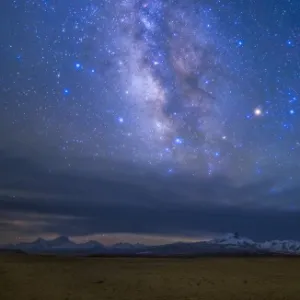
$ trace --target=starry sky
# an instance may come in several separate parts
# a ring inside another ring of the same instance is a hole
[[[4,241],[14,241],[34,236],[62,234],[78,237],[91,236],[111,241],[119,239],[156,242],[179,240],[198,240],[237,230],[253,239],[289,238],[300,239],[300,159],[300,4],[297,0],[198,0],[98,0],[66,1],[44,0],[4,0],[1,8],[0,49],[1,58],[0,163],[0,231]]]

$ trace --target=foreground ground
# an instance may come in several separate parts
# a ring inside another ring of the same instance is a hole
[[[0,300],[7,300],[60,300],[119,299],[134,300],[138,299],[153,300],[200,299],[207,300],[220,299],[224,300],[231,299],[257,299],[261,300],[268,299],[272,300],[281,299],[300,299],[300,259],[294,258],[210,258],[188,259],[120,258],[84,258],[50,257],[29,256],[20,254],[0,254]]]

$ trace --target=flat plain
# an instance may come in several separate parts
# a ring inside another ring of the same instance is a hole
[[[72,257],[56,257],[15,254],[0,254],[0,300],[104,300],[109,299],[114,300],[135,300],[139,299],[152,300],[181,300],[185,299],[194,300],[198,299],[209,300],[247,299],[258,300],[300,299],[300,258],[220,258],[211,258],[207,257],[197,258],[94,258]]]

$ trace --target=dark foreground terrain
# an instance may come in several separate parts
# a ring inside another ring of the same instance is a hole
[[[219,300],[235,299],[239,300],[246,299],[270,300],[283,299],[300,299],[300,258],[249,258],[180,258],[83,258],[39,256],[19,254],[0,253],[0,300],[7,300],[63,300],[80,299],[84,300],[95,299],[99,300],[112,299],[118,300],[122,299],[131,300],[140,299],[151,300],[158,299],[165,300],[188,299]]]

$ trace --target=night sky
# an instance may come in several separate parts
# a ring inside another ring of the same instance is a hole
[[[0,242],[15,241],[43,236],[66,235],[77,237],[91,236],[106,243],[121,240],[157,243],[178,240],[197,240],[237,231],[255,240],[274,239],[300,239],[300,0],[198,0],[105,0],[58,1],[52,0],[3,0],[1,6],[0,51],[1,58],[0,79],[1,86],[0,135]]]

